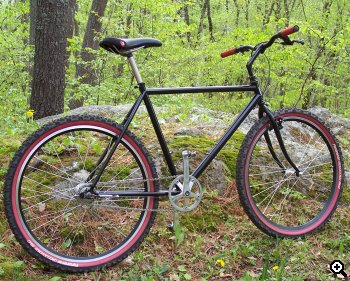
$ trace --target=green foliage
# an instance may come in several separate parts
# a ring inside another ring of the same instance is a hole
[[[0,107],[2,123],[12,123],[20,116],[24,116],[27,109],[27,101],[30,91],[29,86],[29,66],[28,62],[32,54],[32,48],[28,45],[29,29],[29,25],[25,18],[29,10],[29,1],[17,1],[14,3],[9,3],[5,2],[0,4],[0,23],[1,21],[0,35]]]
[[[307,43],[303,46],[274,46],[266,52],[269,62],[263,57],[256,63],[256,72],[261,82],[261,88],[266,89],[265,94],[273,108],[285,107],[297,104],[306,108],[317,105],[322,105],[339,114],[350,116],[349,97],[349,79],[347,71],[349,52],[348,48],[350,37],[349,17],[350,3],[346,1],[295,1],[291,4],[272,1],[250,0],[249,5],[244,1],[228,1],[210,0],[212,28],[207,14],[201,17],[203,1],[142,0],[138,1],[109,1],[103,22],[103,32],[96,35],[96,41],[106,36],[152,37],[160,39],[164,47],[136,52],[136,58],[145,81],[150,86],[175,86],[222,85],[248,83],[245,64],[249,58],[248,54],[232,56],[223,60],[219,56],[220,51],[243,44],[255,44],[265,40],[282,28],[290,24],[298,24],[301,28],[300,32],[290,37],[301,38]],[[6,112],[5,123],[15,127],[13,119],[22,120],[28,108],[27,102],[31,91],[31,80],[29,72],[33,61],[33,46],[29,46],[29,0],[24,1],[3,1],[0,5],[0,20],[1,24],[0,43],[0,111]],[[66,103],[72,95],[77,98],[84,97],[86,104],[118,104],[133,100],[136,94],[128,66],[123,58],[101,50],[89,50],[96,58],[90,65],[91,70],[97,74],[98,80],[96,85],[83,84],[80,77],[76,77],[76,66],[83,63],[80,54],[84,31],[86,27],[91,1],[77,0],[78,8],[75,15],[75,21],[79,31],[69,42],[69,62],[67,66],[66,87]],[[204,104],[215,109],[230,110],[237,112],[250,98],[249,94],[207,94],[193,98],[194,102]],[[164,96],[163,102],[169,98]]]
[[[13,262],[9,260],[2,260],[1,255],[0,257],[0,279],[3,278],[14,278],[11,280],[23,280],[24,275],[23,272],[26,266],[24,262],[22,261],[17,261]]]

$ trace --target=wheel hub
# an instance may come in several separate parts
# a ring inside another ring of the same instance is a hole
[[[295,168],[288,168],[290,169],[286,169],[285,174],[285,176],[289,177],[293,175],[297,176],[297,177],[301,177],[303,174],[303,172],[299,172],[298,175],[297,174],[295,170],[293,169]]]

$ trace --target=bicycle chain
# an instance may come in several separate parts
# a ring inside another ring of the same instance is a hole
[[[115,209],[121,210],[134,211],[139,211],[156,212],[178,212],[173,208],[170,209],[166,208],[160,208],[154,209],[144,208],[126,207],[118,206],[116,205],[110,208]],[[98,207],[98,204],[94,205],[92,206],[94,207]],[[107,200],[106,202],[108,202]]]
[[[126,207],[116,205],[111,208],[122,210],[135,211],[145,211],[150,212],[148,211],[155,212],[175,212],[177,211],[173,208],[168,209],[166,208],[160,208],[154,209],[146,208]],[[118,180],[118,183],[131,182],[144,182],[151,181],[166,180],[171,179],[171,180],[175,179],[178,175],[174,176],[171,176],[154,178],[150,179],[138,180],[132,179],[122,180]],[[94,204],[91,206],[96,207],[94,206],[98,207],[98,204]],[[108,202],[108,200],[107,200],[103,202]]]

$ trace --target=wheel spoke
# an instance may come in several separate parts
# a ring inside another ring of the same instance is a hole
[[[120,135],[123,128],[116,124],[111,127],[111,121],[104,121],[100,118],[82,116],[82,117],[66,117],[67,123],[60,120],[54,122],[39,130],[32,135],[24,154],[18,158],[17,163],[26,163],[21,167],[13,169],[11,176],[15,185],[19,204],[11,208],[20,219],[16,221],[18,228],[16,235],[30,233],[30,239],[19,238],[27,242],[29,248],[37,245],[36,253],[51,264],[56,264],[47,257],[57,256],[57,267],[69,269],[69,264],[79,264],[79,268],[84,268],[85,264],[94,263],[100,268],[107,261],[111,263],[110,256],[117,260],[126,253],[132,253],[144,238],[154,220],[155,212],[158,206],[158,198],[150,197],[125,197],[109,196],[102,197],[88,193],[88,177],[97,168],[96,164],[105,150],[112,147],[112,136]],[[96,185],[97,192],[119,191],[152,192],[158,191],[158,183],[152,179],[157,178],[148,155],[144,154],[145,148],[126,131],[127,141],[122,140]],[[29,153],[33,156],[26,161],[21,160]],[[46,138],[41,138],[44,133]]]

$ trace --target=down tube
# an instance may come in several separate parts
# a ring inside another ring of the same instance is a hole
[[[234,122],[226,132],[221,138],[215,146],[209,153],[197,168],[191,175],[197,178],[202,174],[207,167],[216,156],[238,128],[241,124],[246,118],[249,114],[261,100],[262,96],[260,94],[256,94],[245,108],[236,119]]]

